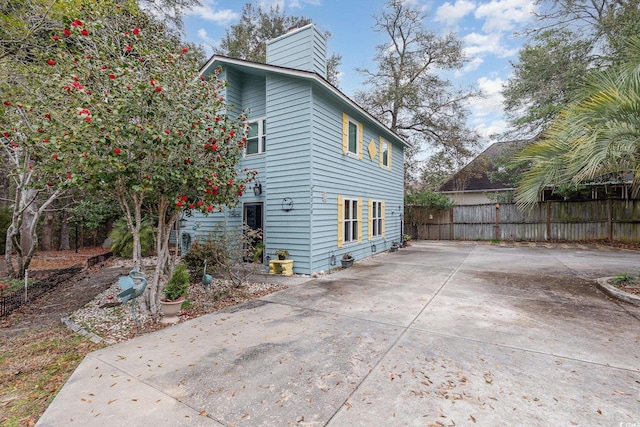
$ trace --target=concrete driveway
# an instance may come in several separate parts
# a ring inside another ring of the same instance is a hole
[[[636,426],[640,425],[640,308],[611,300],[594,287],[594,278],[640,270],[640,253],[561,245],[495,245],[443,242],[419,242],[394,254],[381,255],[329,276],[305,281],[293,278],[288,289],[227,311],[212,314],[90,354],[84,360],[39,421],[42,426],[92,425],[127,426],[293,426],[300,425],[359,426]]]

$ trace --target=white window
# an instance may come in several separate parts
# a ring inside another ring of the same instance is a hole
[[[384,140],[383,139],[381,152],[382,160],[382,166],[388,168],[389,166],[389,145],[388,141]]]
[[[371,217],[372,237],[378,237],[383,235],[383,229],[382,206],[382,201],[372,201]]]
[[[349,120],[348,125],[348,152],[354,154],[358,155],[358,139],[359,141],[358,132],[358,124],[351,120]]]
[[[246,155],[252,155],[264,153],[266,150],[266,119],[261,119],[249,123],[247,138],[246,149]]]
[[[345,199],[344,202],[344,210],[343,208],[344,216],[343,226],[344,232],[344,243],[349,243],[358,241],[358,199]]]

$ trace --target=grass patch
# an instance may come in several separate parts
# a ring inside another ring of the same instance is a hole
[[[86,355],[91,352],[104,346],[100,344],[96,344],[83,337],[79,336],[62,326],[57,326],[47,329],[35,330],[10,341],[6,340],[0,349],[0,425],[10,427],[21,427],[34,425],[63,385]]]
[[[633,275],[625,272],[616,276],[615,277],[612,284],[615,286],[622,286],[635,285],[636,283],[636,276]]]

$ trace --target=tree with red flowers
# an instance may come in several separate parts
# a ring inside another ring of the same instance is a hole
[[[192,46],[184,46],[179,39],[167,35],[163,26],[145,17],[109,11],[108,17],[89,15],[84,19],[73,20],[59,33],[53,35],[55,47],[47,57],[38,58],[47,64],[52,73],[48,80],[57,84],[57,88],[49,93],[50,107],[60,108],[50,118],[57,126],[43,127],[41,146],[47,144],[54,165],[69,164],[69,181],[88,191],[94,188],[112,189],[134,238],[134,263],[141,269],[140,230],[145,212],[152,212],[156,220],[156,250],[158,262],[148,286],[147,301],[151,310],[155,314],[161,288],[170,270],[169,237],[172,227],[182,211],[193,209],[209,212],[237,204],[248,182],[254,178],[254,172],[236,170],[246,139],[245,117],[229,118],[227,105],[223,96],[225,84],[214,75],[199,76],[202,57]]]

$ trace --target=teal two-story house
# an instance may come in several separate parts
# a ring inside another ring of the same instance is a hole
[[[393,241],[400,241],[403,208],[404,150],[405,142],[326,80],[326,38],[312,24],[292,31],[267,43],[267,64],[258,63],[214,55],[202,69],[202,75],[208,75],[221,67],[221,78],[228,82],[225,97],[234,109],[233,113],[248,112],[250,126],[245,154],[240,167],[258,170],[258,182],[241,199],[241,205],[210,216],[195,215],[182,221],[181,233],[188,234],[187,240],[204,239],[221,221],[227,228],[236,228],[245,223],[251,227],[263,229],[264,255],[274,259],[275,250],[286,249],[294,262],[293,271],[299,274],[326,271],[339,264],[342,255],[348,251],[356,260],[388,249]]]

